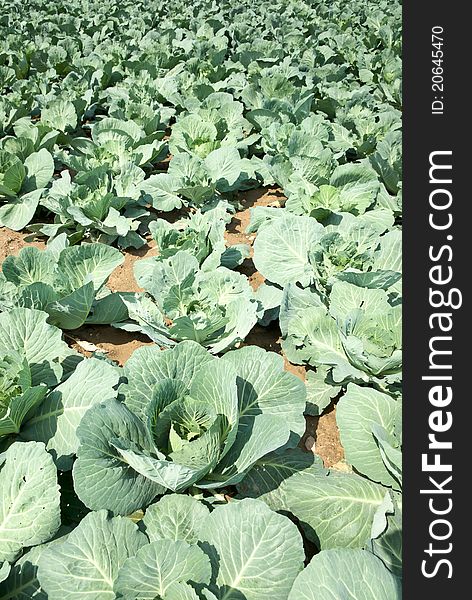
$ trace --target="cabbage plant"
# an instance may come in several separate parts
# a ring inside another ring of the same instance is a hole
[[[167,351],[152,347],[138,349],[124,366],[125,383],[118,388],[123,401],[111,400],[94,405],[84,416],[77,430],[80,444],[73,470],[75,488],[81,500],[91,509],[106,508],[120,514],[127,514],[149,503],[157,495],[167,490],[182,491],[194,485],[204,489],[220,488],[238,483],[259,458],[281,447],[293,447],[298,443],[304,430],[303,410],[305,403],[304,385],[297,377],[283,370],[283,358],[255,347],[247,347],[227,353],[223,358],[215,358],[195,342],[187,341]]]
[[[140,261],[136,264],[135,271],[139,279],[145,276],[146,272],[151,272],[155,263],[171,257],[181,251],[187,252],[196,258],[202,270],[210,270],[220,266],[231,268],[238,266],[243,260],[249,256],[249,246],[245,244],[237,244],[226,248],[224,235],[226,224],[231,220],[231,216],[222,205],[203,212],[199,210],[187,217],[171,223],[163,219],[157,219],[149,223],[149,229],[153,239],[156,243],[157,255]]]
[[[144,194],[154,208],[163,211],[169,211],[187,205],[199,207],[207,205],[209,207],[224,200],[224,196],[242,189],[249,189],[257,186],[262,182],[271,184],[272,180],[267,165],[258,157],[242,158],[238,149],[233,146],[223,146],[210,152],[203,158],[198,155],[185,152],[181,152],[172,158],[167,172],[150,175],[143,183],[141,187]]]
[[[387,211],[379,210],[357,217],[344,213],[336,223],[323,227],[316,219],[305,216],[297,216],[272,209],[272,212],[260,212],[251,228],[258,227],[258,233],[254,246],[254,262],[259,272],[271,283],[283,287],[290,283],[299,284],[303,287],[313,286],[322,297],[328,297],[332,286],[336,281],[343,280],[362,287],[388,289],[395,285],[401,277],[401,231],[393,229],[387,233],[384,232],[392,225],[392,220]]]
[[[248,147],[259,139],[259,134],[251,133],[253,126],[243,115],[244,106],[241,102],[235,101],[232,95],[226,92],[217,92],[209,95],[195,108],[191,107],[189,113],[181,116],[173,128],[169,143],[169,150],[174,155],[180,152],[186,152],[204,158],[212,151],[225,146],[247,151]]]
[[[315,292],[298,288],[294,285],[288,285],[285,289],[280,312],[280,323],[283,336],[282,346],[288,359],[296,363],[307,363],[313,366],[328,368],[320,371],[325,379],[329,378],[336,386],[352,382],[369,384],[396,394],[400,386],[402,363],[401,304],[391,304],[385,290],[364,288],[341,280],[332,286],[328,307],[318,298]]]
[[[139,167],[149,163],[158,162],[167,155],[166,143],[161,141],[164,135],[164,131],[158,131],[148,135],[138,124],[131,120],[124,120],[108,117],[97,122],[91,126],[91,139],[84,137],[76,137],[71,141],[72,150],[68,152],[62,152],[59,157],[65,165],[77,172],[88,171],[92,169],[106,165],[112,173],[119,174],[125,165],[132,164]]]
[[[62,341],[60,330],[46,322],[49,315],[41,311],[27,308],[13,308],[8,312],[0,314],[0,448],[5,437],[17,435],[26,421],[33,417],[45,399],[47,392],[68,376],[75,367],[79,356]]]
[[[127,315],[126,310],[118,295],[112,295],[106,284],[111,272],[125,260],[120,252],[114,248],[98,243],[69,246],[65,233],[60,235],[44,251],[34,247],[24,247],[17,256],[9,256],[4,260],[0,277],[0,310],[9,311],[16,306],[36,309],[47,312],[49,322],[67,330],[76,329],[85,323],[88,318],[95,323],[110,323]]]
[[[4,142],[3,147],[0,151],[0,225],[6,226],[17,231],[23,228],[32,220],[41,198],[53,176],[54,170],[54,163],[53,158],[49,151],[44,147],[35,152],[33,142],[28,143],[28,139],[23,145],[16,138],[12,138],[17,144],[7,143],[8,137]]]
[[[145,293],[123,296],[123,301],[128,310],[129,318],[136,323],[115,324],[116,326],[132,331],[141,331],[161,346],[173,346],[176,342],[184,340],[193,340],[210,349],[214,353],[225,351],[243,341],[256,322],[259,309],[259,304],[245,276],[224,267],[218,267],[213,270],[205,270],[199,267],[199,259],[185,251],[180,251],[166,259],[148,261],[141,267],[138,261],[135,265],[135,274],[138,285],[145,289]]]
[[[29,230],[52,239],[65,232],[73,243],[83,241],[99,241],[109,244],[116,242],[122,248],[133,247],[138,248],[146,243],[139,231],[142,226],[142,219],[149,214],[144,201],[140,200],[140,184],[145,174],[137,167],[128,163],[120,173],[113,178],[104,166],[79,174],[72,180],[69,170],[62,171],[61,176],[54,181],[41,203],[54,217],[53,223],[36,223],[29,226]]]

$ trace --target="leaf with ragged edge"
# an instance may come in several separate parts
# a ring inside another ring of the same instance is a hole
[[[68,470],[72,468],[72,461],[79,445],[79,441],[76,435],[76,431],[83,416],[90,407],[106,399],[115,398],[117,394],[116,387],[119,381],[120,374],[118,369],[102,360],[91,358],[81,362],[69,378],[50,393],[35,414],[28,422],[22,432],[22,438],[45,442],[47,450],[53,454],[57,467],[62,470]]]
[[[296,577],[303,567],[304,554],[301,537],[295,525],[287,518],[272,511],[262,502],[252,499],[245,499],[239,502],[217,507],[202,525],[201,536],[202,546],[209,555],[216,575],[216,582],[210,588],[219,600],[262,600],[268,598],[272,600],[285,600]]]
[[[76,329],[84,324],[94,301],[95,293],[93,282],[89,281],[87,284],[75,290],[68,295],[54,301],[46,306],[46,310],[50,316],[49,321],[54,325],[63,329],[68,330]]]
[[[366,387],[361,387],[354,384],[349,384],[346,392],[337,405],[336,418],[346,459],[357,471],[372,480],[386,486],[397,488],[397,482],[390,474],[384,465],[377,441],[372,432],[372,427],[375,423],[385,429],[392,443],[395,443],[394,430],[399,404],[389,396],[373,389]]]
[[[120,570],[127,559],[134,556],[147,542],[147,538],[130,519],[122,517],[108,517],[106,510],[89,513],[69,535],[65,542],[52,545],[39,558],[38,578],[41,586],[47,594],[48,600],[63,600],[87,596],[99,600],[112,600],[115,596],[113,590],[115,580]]]
[[[337,547],[363,548],[369,542],[373,518],[384,499],[386,489],[357,475],[332,471],[327,473],[317,467],[294,475],[280,485],[284,509],[290,511],[299,519],[307,537],[316,543],[322,550]]]
[[[401,588],[398,581],[384,566],[380,560],[367,551],[347,549],[339,549],[325,550],[316,555],[297,578],[287,600],[401,600]]]
[[[199,539],[199,535],[200,527],[210,513],[206,506],[191,496],[176,494],[164,495],[157,503],[148,507],[142,521],[144,528],[146,534],[151,541],[162,540],[182,540],[195,545]]]
[[[47,389],[44,385],[27,388],[24,392],[13,397],[8,404],[7,408],[3,409],[0,401],[0,437],[8,434],[19,433],[20,429],[25,418],[33,409],[41,404],[45,397]]]
[[[110,400],[95,405],[85,413],[76,431],[80,443],[73,469],[74,487],[79,498],[85,505],[93,510],[106,508],[117,514],[127,515],[150,504],[155,497],[164,491],[163,487],[144,477],[123,461],[121,455],[110,443],[111,439],[119,439],[128,440],[146,451],[151,452],[153,448],[149,438],[149,434],[144,425],[124,404],[115,400]]]
[[[158,540],[141,548],[135,556],[126,560],[121,569],[115,582],[116,597],[125,600],[153,600],[157,597],[167,600],[167,590],[172,584],[192,582],[203,584],[209,584],[211,576],[211,570],[210,559],[198,546],[189,544],[181,540]]]
[[[36,385],[41,383],[54,384],[62,377],[62,368],[60,363],[67,357],[77,355],[62,340],[62,334],[61,330],[47,323],[48,313],[36,310],[24,308],[15,308],[8,312],[0,314],[0,353],[7,353],[13,350],[24,356],[32,371],[32,384]]]
[[[14,442],[3,455],[4,461],[0,466],[0,487],[3,491],[0,507],[0,561],[13,561],[22,548],[41,544],[53,537],[60,525],[59,489],[55,467],[51,457],[45,450],[44,444],[37,442]]]
[[[307,371],[306,376],[306,385],[307,403],[305,413],[312,416],[320,416],[342,389],[332,381],[330,375],[330,368],[320,364],[315,371]]]

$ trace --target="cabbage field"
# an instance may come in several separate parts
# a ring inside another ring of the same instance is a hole
[[[0,0],[0,238],[2,242],[0,284],[0,600],[398,600],[401,596],[402,499],[401,70],[401,3],[397,0],[175,0],[169,4],[150,0]]]

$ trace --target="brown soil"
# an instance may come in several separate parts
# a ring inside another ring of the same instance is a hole
[[[75,349],[89,357],[94,348],[105,353],[107,357],[122,365],[138,347],[152,344],[145,335],[131,333],[107,326],[85,326],[65,335],[65,339]],[[226,236],[227,245],[244,243],[251,246],[251,255],[237,270],[247,276],[254,290],[265,280],[256,270],[252,258],[252,246],[256,235],[245,233],[250,219],[250,209],[255,206],[283,206],[284,197],[279,190],[272,188],[263,188],[244,192],[239,194],[240,209],[234,215],[227,229]],[[342,461],[344,454],[340,441],[335,415],[335,406],[331,405],[321,417],[306,417],[307,428],[300,445],[307,451],[313,451],[323,459],[325,466],[332,466]],[[114,271],[109,280],[109,287],[114,291],[141,291],[134,281],[133,266],[137,259],[155,255],[155,244],[152,239],[141,249],[124,252],[125,259],[123,264]],[[31,234],[11,231],[0,227],[0,264],[8,255],[15,255],[25,246],[45,247],[44,241],[39,240],[31,241]],[[267,350],[283,355],[280,342],[280,330],[275,322],[264,328],[257,324],[247,337],[244,345],[257,345]],[[305,367],[290,364],[284,357],[285,369],[305,380]],[[181,211],[168,215],[171,222],[182,217]]]
[[[112,291],[130,291],[137,292],[142,290],[136,283],[133,272],[134,264],[137,260],[155,255],[156,253],[154,240],[150,239],[147,244],[137,250],[131,249],[123,253],[125,259],[123,264],[116,268],[109,278],[108,285]]]
[[[332,404],[321,417],[306,417],[306,431],[301,442],[305,449],[313,451],[311,445],[314,441],[314,452],[322,458],[325,466],[330,468],[340,462],[344,459],[344,451],[340,443],[339,432],[336,422],[336,408]]]
[[[2,263],[5,258],[10,255],[17,255],[21,249],[26,246],[34,246],[40,248],[44,248],[46,244],[42,241],[29,242],[25,240],[31,236],[31,234],[13,231],[2,227],[0,230],[0,263]]]
[[[97,347],[99,351],[103,351],[109,359],[115,361],[122,367],[127,360],[136,349],[143,346],[153,344],[147,336],[137,333],[132,333],[114,328],[110,326],[84,326],[76,330],[68,333],[66,339],[73,348],[90,357],[91,352],[86,351],[80,346],[80,342],[87,342]]]

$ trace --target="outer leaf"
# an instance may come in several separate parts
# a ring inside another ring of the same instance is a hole
[[[54,260],[48,252],[42,251],[35,247],[25,247],[20,250],[18,256],[7,256],[2,265],[2,271],[7,280],[18,286],[28,286],[35,283],[52,284],[54,276]]]
[[[142,522],[145,528],[145,532],[151,541],[162,540],[182,540],[194,545],[199,539],[199,531],[203,523],[210,513],[204,504],[195,499],[191,496],[172,494],[163,496],[158,502],[148,507]]]
[[[208,543],[203,546],[210,556],[216,572],[216,586],[213,590],[218,600],[261,600],[269,598],[273,600],[285,600],[297,575],[302,569],[304,556],[301,537],[293,523],[285,517],[271,511],[264,503],[251,499],[246,499],[241,501],[216,508],[205,522],[202,528],[201,537]]]
[[[39,189],[28,193],[0,207],[0,225],[7,227],[15,231],[19,231],[28,225],[33,218],[43,191],[43,189]]]
[[[313,470],[319,468],[320,473],[325,472],[320,458],[299,448],[294,448],[280,452],[274,452],[258,460],[242,481],[237,487],[239,494],[244,497],[257,498],[265,502],[273,510],[283,509],[285,498],[281,484],[296,474],[308,469]]]
[[[306,373],[306,381],[307,405],[305,411],[306,415],[319,416],[324,412],[325,408],[329,406],[331,402],[341,391],[341,387],[331,383],[329,368],[322,365],[317,367],[316,372],[311,370]]]
[[[387,529],[378,537],[372,541],[372,550],[374,554],[380,558],[390,571],[398,577],[402,577],[402,510],[401,503],[396,502],[395,507],[395,514],[387,516]]]
[[[74,354],[62,340],[62,331],[46,322],[48,315],[41,311],[23,308],[16,308],[6,313],[0,314],[0,353],[7,353],[13,350],[24,355],[31,368],[33,385],[43,382],[50,381],[57,382],[52,369],[54,363]]]
[[[96,510],[107,508],[117,514],[129,514],[150,504],[157,495],[163,492],[163,488],[138,473],[124,462],[120,454],[109,442],[114,438],[122,438],[150,451],[151,446],[147,432],[143,424],[126,406],[114,400],[95,405],[86,412],[76,432],[81,444],[77,452],[78,457],[73,468],[74,485],[77,495],[89,508]]]
[[[49,394],[35,415],[27,424],[22,433],[23,437],[44,442],[55,458],[57,467],[62,470],[69,470],[72,466],[72,455],[76,453],[79,443],[76,433],[77,428],[83,416],[90,407],[106,399],[116,397],[117,392],[114,388],[118,385],[120,374],[117,368],[99,359],[91,358],[82,361],[68,379]]]
[[[73,103],[69,101],[61,99],[57,99],[46,108],[41,111],[41,121],[46,124],[54,128],[64,132],[67,129],[75,129],[77,125],[77,114]]]
[[[118,575],[115,585],[115,590],[118,598],[125,600],[153,600],[157,597],[167,599],[167,591],[170,586],[176,583],[185,583],[190,581],[209,584],[211,576],[211,569],[209,557],[198,547],[190,545],[183,541],[159,540],[141,548],[135,557],[128,559],[124,564]]]
[[[81,287],[64,297],[49,304],[46,309],[50,317],[50,322],[58,327],[68,330],[75,329],[83,325],[89,313],[94,300],[95,292],[93,282],[89,282]]]
[[[315,556],[307,567],[297,578],[287,600],[400,600],[402,595],[398,580],[385,568],[381,561],[368,552],[361,550],[337,549],[335,550],[326,550]]]
[[[52,178],[54,171],[54,161],[52,155],[44,148],[37,152],[30,154],[26,159],[24,163],[26,170],[26,177],[23,183],[22,192],[29,192],[46,187]]]
[[[372,432],[376,440],[384,465],[388,471],[401,488],[402,484],[402,454],[400,449],[396,446],[398,442],[394,442],[392,437],[382,426],[375,422],[372,426]],[[396,485],[392,486],[397,489],[399,488]],[[396,418],[395,427],[397,423],[397,419]]]
[[[37,577],[38,563],[41,556],[51,545],[60,543],[65,541],[67,534],[67,528],[61,526],[55,538],[49,542],[32,548],[24,554],[13,565],[7,579],[0,587],[0,600],[48,600],[48,596],[42,588]]]
[[[284,364],[281,356],[254,346],[250,346],[225,354],[222,360],[233,365],[237,373],[238,396],[239,404],[240,422],[249,424],[254,417],[259,414],[271,415],[282,418],[296,438],[295,445],[303,434],[305,427],[303,416],[306,392],[302,381],[296,376],[284,370]]]
[[[237,149],[229,147],[223,147],[210,152],[203,162],[205,166],[212,182],[216,183],[222,191],[226,191],[226,188],[231,188],[238,178],[242,170],[241,159]]]
[[[20,443],[16,442],[9,447],[4,456],[5,461],[0,468],[0,488],[2,492],[2,502],[0,506],[0,561],[13,561],[22,548],[40,544],[50,539],[60,527],[59,488],[57,481],[56,470],[50,455],[45,452],[44,444],[37,442]]]
[[[190,385],[198,370],[206,364],[216,359],[197,343],[192,341],[185,341],[180,343],[174,349],[161,350],[156,346],[141,348],[134,352],[127,362],[123,370],[124,376],[128,379],[128,383],[121,385],[119,391],[124,394],[126,405],[138,415],[144,415],[145,408],[152,400],[154,387],[160,379],[179,379]]]
[[[346,459],[356,470],[373,480],[387,486],[397,487],[397,482],[392,477],[384,465],[378,445],[372,431],[373,424],[381,425],[393,438],[394,430],[399,404],[389,396],[370,388],[349,384],[346,393],[337,404],[336,419],[340,431],[341,441],[345,451]]]
[[[67,600],[88,597],[97,600],[114,600],[113,585],[120,569],[128,558],[134,556],[147,541],[144,535],[130,519],[121,517],[109,518],[105,510],[94,513],[89,513],[63,543],[53,545],[42,554],[39,561],[38,578],[47,595],[48,600]]]
[[[195,591],[190,585],[182,582],[175,582],[170,585],[166,590],[165,597],[166,600],[200,600]]]
[[[317,469],[298,473],[282,484],[284,508],[294,514],[300,521],[308,538],[317,543],[322,550],[337,547],[345,547],[362,548],[367,544],[370,538],[372,523],[378,507],[382,504],[385,494],[385,489],[357,475],[341,473],[332,471],[327,475]]]
[[[283,286],[290,282],[299,282],[304,286],[308,285],[313,277],[313,272],[309,263],[308,254],[313,244],[320,238],[324,231],[323,227],[315,219],[308,217],[301,217],[287,214],[282,218],[271,221],[260,230],[254,244],[254,263],[258,271],[267,279],[273,283]]]
[[[58,263],[58,270],[71,291],[84,285],[90,281],[93,282],[94,289],[98,290],[116,267],[123,263],[124,259],[123,255],[116,249],[104,244],[96,243],[67,247],[61,252]]]

